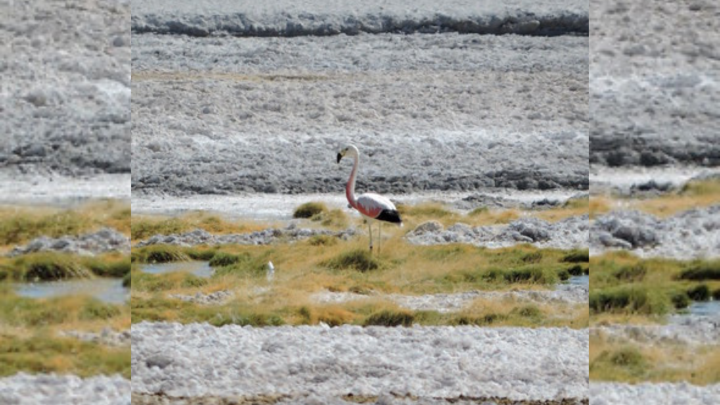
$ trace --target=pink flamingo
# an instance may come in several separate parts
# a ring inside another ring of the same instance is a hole
[[[337,155],[337,163],[339,164],[342,158],[346,156],[352,156],[354,159],[354,164],[346,188],[346,197],[351,207],[359,211],[366,219],[368,223],[370,237],[369,248],[372,253],[373,246],[371,220],[375,220],[379,221],[379,235],[378,237],[381,241],[381,229],[383,221],[398,224],[402,227],[402,220],[394,204],[388,199],[380,195],[373,193],[365,193],[356,198],[355,193],[355,184],[357,171],[359,164],[359,151],[353,144],[341,150]]]

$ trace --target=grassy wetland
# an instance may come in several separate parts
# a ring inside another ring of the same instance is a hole
[[[446,226],[460,222],[472,225],[502,225],[524,216],[538,216],[554,222],[587,210],[587,200],[579,200],[550,210],[534,211],[517,209],[473,211],[463,214],[434,203],[398,206],[405,223],[405,228],[385,226],[380,252],[368,253],[366,233],[345,239],[331,235],[316,235],[297,241],[282,241],[267,245],[176,246],[159,244],[132,248],[132,322],[149,321],[208,322],[217,326],[232,324],[255,326],[325,324],[335,326],[343,324],[397,326],[410,325],[549,326],[588,327],[587,303],[566,302],[560,303],[525,300],[509,294],[497,297],[482,296],[470,297],[460,308],[450,311],[405,307],[400,298],[472,292],[550,291],[571,277],[588,274],[588,250],[539,249],[527,243],[497,250],[457,243],[440,245],[420,246],[408,243],[402,236],[424,222],[434,220]],[[278,225],[240,222],[205,213],[193,213],[171,218],[149,217],[133,218],[132,238],[136,243],[152,234],[170,234],[200,228],[214,234],[248,232]],[[297,207],[294,213],[298,227],[337,230],[353,226],[366,231],[363,222],[337,209],[329,209],[321,203],[310,203]],[[207,261],[214,270],[212,277],[204,278],[182,271],[150,275],[142,270],[143,264],[163,262],[190,262]],[[209,305],[179,298],[213,294],[218,292],[232,292],[224,299]],[[276,270],[272,281],[267,279],[267,264],[271,260]]]
[[[653,216],[663,227],[654,228],[646,223],[641,223],[637,226],[655,233],[654,242],[660,246],[640,252],[624,250],[610,250],[590,257],[590,273],[589,320],[591,326],[590,347],[590,378],[595,381],[609,381],[633,383],[648,382],[687,382],[699,385],[715,384],[720,380],[720,345],[711,325],[717,314],[697,313],[693,309],[720,301],[720,260],[716,253],[700,250],[695,254],[696,258],[673,257],[673,252],[687,252],[676,247],[696,246],[705,250],[703,243],[713,236],[702,232],[712,232],[712,209],[720,200],[720,180],[692,180],[677,189],[662,193],[639,194],[632,197],[606,194],[591,198],[592,216],[611,215],[613,211],[636,211]],[[667,237],[668,231],[677,236]]]
[[[9,376],[18,372],[74,374],[83,377],[101,374],[119,374],[130,379],[130,356],[129,335],[121,338],[122,333],[129,329],[131,321],[129,303],[108,302],[103,292],[82,291],[66,294],[49,293],[38,296],[28,296],[18,291],[35,287],[48,291],[76,281],[106,280],[110,283],[121,283],[124,277],[129,286],[131,266],[129,252],[103,248],[103,233],[90,237],[83,236],[111,228],[128,238],[130,234],[130,204],[125,200],[97,200],[69,207],[31,206],[0,206],[0,284],[0,376]],[[11,254],[17,246],[24,246],[40,237],[62,240],[62,244],[41,243],[42,247],[36,251]]]

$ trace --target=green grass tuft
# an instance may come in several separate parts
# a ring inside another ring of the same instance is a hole
[[[191,260],[202,261],[209,261],[213,259],[217,252],[216,250],[212,249],[200,249],[190,248],[185,250],[185,252]]]
[[[97,258],[93,258],[90,260],[86,261],[89,268],[95,275],[102,277],[113,277],[117,278],[124,277],[131,272],[131,262],[128,257],[118,261],[109,261]]]
[[[156,221],[132,220],[131,225],[131,236],[133,240],[142,240],[147,239],[155,235],[162,235],[179,234],[190,230],[187,223],[178,218],[171,218],[165,220],[154,222]]]
[[[451,324],[456,325],[464,325],[487,326],[491,324],[505,320],[509,317],[504,314],[490,313],[480,316],[475,316],[461,315],[455,318],[451,322]]]
[[[701,284],[691,288],[687,292],[688,297],[695,301],[707,301],[711,298],[711,293],[709,288],[706,284]]]
[[[381,264],[369,251],[363,250],[354,250],[352,251],[343,253],[338,256],[323,263],[324,266],[336,270],[354,270],[364,272],[375,270],[381,268]]]
[[[647,269],[644,263],[639,263],[634,265],[628,266],[624,266],[617,271],[612,275],[617,279],[626,282],[637,282],[642,281],[647,273]]]
[[[104,303],[96,299],[90,299],[85,304],[80,312],[79,317],[82,320],[106,320],[118,316],[121,312],[119,308],[115,305]]]
[[[332,246],[337,244],[338,240],[337,238],[332,236],[326,235],[313,235],[309,240],[309,244],[313,246]]]
[[[567,263],[589,263],[589,250],[573,250],[564,256],[561,261]]]
[[[712,261],[710,262],[701,262],[691,265],[691,267],[681,273],[679,277],[680,279],[697,281],[714,280],[720,280],[720,261]]]
[[[682,309],[686,308],[691,304],[691,300],[687,293],[681,291],[677,292],[671,296],[671,300],[673,305],[676,309]]]
[[[364,326],[388,326],[390,327],[403,326],[407,327],[412,326],[414,319],[414,315],[410,312],[401,310],[397,311],[384,310],[370,315],[364,322]]]
[[[86,218],[74,211],[63,211],[61,212],[37,218],[33,218],[25,216],[12,216],[8,218],[0,218],[0,245],[19,244],[42,235],[55,238],[68,235],[78,235],[84,231],[87,231],[91,224],[88,218]]]
[[[599,291],[592,291],[589,300],[589,306],[591,311],[595,313],[601,313],[605,312],[616,313],[635,313],[647,315],[656,314],[662,315],[668,313],[671,307],[670,297],[658,291],[652,291],[645,287],[630,285],[604,289]]]
[[[167,245],[152,245],[144,247],[132,249],[131,260],[134,263],[162,263],[184,261],[188,261],[189,257],[183,250],[175,246]]]
[[[131,356],[129,347],[116,348],[103,346],[70,338],[56,338],[40,332],[29,338],[0,339],[0,377],[13,375],[19,372],[75,374],[81,377],[103,374],[107,375],[120,374],[129,379],[131,372]]]
[[[293,214],[293,218],[311,218],[321,214],[328,211],[327,207],[323,203],[315,202],[308,202],[296,208]]]
[[[543,266],[535,265],[531,265],[507,270],[501,269],[494,269],[489,271],[482,275],[482,278],[488,281],[509,283],[510,284],[522,283],[541,284],[556,284],[560,278],[557,271]],[[466,281],[474,281],[471,278]]]
[[[542,251],[537,251],[531,252],[526,254],[521,257],[521,261],[524,263],[538,263],[543,260],[543,255]]]
[[[210,267],[220,267],[232,265],[237,263],[241,261],[241,256],[229,253],[223,252],[217,252],[212,258],[209,262]],[[250,257],[246,253],[245,256]]]
[[[17,280],[34,281],[38,280],[45,281],[50,281],[75,278],[88,278],[93,276],[90,270],[80,262],[79,258],[67,254],[51,252],[39,252],[21,256],[15,260],[13,268],[13,278]]]

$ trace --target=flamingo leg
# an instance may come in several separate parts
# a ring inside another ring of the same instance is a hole
[[[369,234],[369,247],[371,254],[372,252],[373,246],[372,237],[372,233],[371,222],[372,221],[368,220]]]
[[[381,234],[382,228],[382,222],[379,222],[379,229],[378,244],[378,248],[377,250],[379,254],[380,252],[382,240]]]

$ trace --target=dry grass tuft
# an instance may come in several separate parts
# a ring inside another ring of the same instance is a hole
[[[58,237],[68,235],[74,236],[98,230],[104,227],[110,227],[129,235],[131,211],[129,203],[125,201],[108,199],[88,202],[69,209],[63,209],[52,207],[0,206],[0,246],[5,246],[25,243],[39,236]]]
[[[717,382],[720,378],[720,347],[716,345],[702,346],[690,348],[684,345],[674,344],[656,344],[652,345],[644,344],[640,345],[627,341],[610,340],[602,334],[593,334],[590,340],[590,379],[594,381],[611,381],[631,383],[650,382],[687,382],[692,384],[703,385]]]
[[[158,234],[166,235],[183,233],[191,231],[195,229],[201,229],[214,234],[222,234],[247,233],[264,229],[266,225],[261,223],[233,221],[219,216],[199,211],[185,214],[181,216],[173,217],[151,216],[132,216],[131,237],[133,241],[144,240]]]

